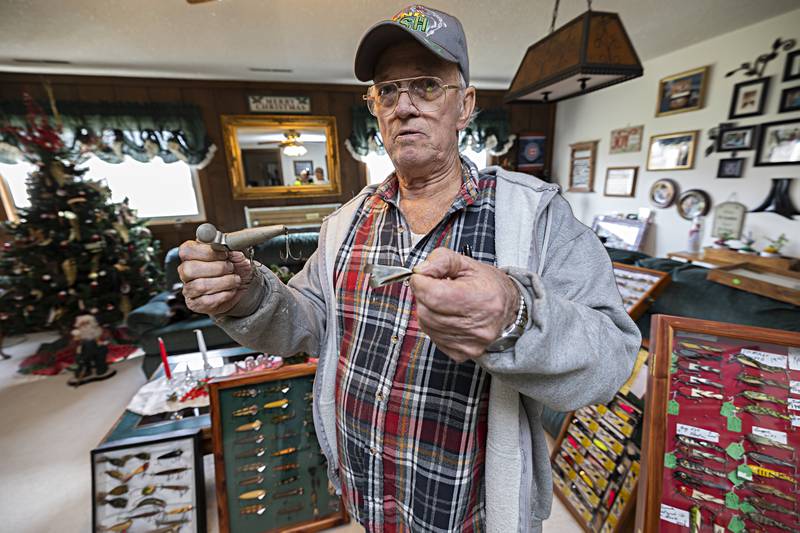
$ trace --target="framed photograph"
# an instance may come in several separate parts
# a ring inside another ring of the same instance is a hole
[[[780,404],[768,407],[776,416],[763,415],[765,402],[749,402],[744,396],[760,390],[782,401],[794,402],[789,396],[793,383],[800,379],[796,356],[800,333],[682,317],[654,315],[650,331],[647,394],[642,440],[642,473],[638,489],[635,531],[670,533],[685,533],[695,529],[689,522],[704,525],[699,530],[751,531],[757,523],[750,519],[757,514],[741,512],[747,501],[759,504],[767,500],[791,506],[796,497],[794,478],[789,475],[766,477],[777,471],[792,472],[797,460],[794,450],[800,447],[800,432],[790,421],[798,412]],[[687,384],[691,379],[683,369],[693,363],[705,366],[701,379],[715,383],[714,388]],[[783,526],[762,528],[768,531],[797,530],[796,524],[788,514],[773,513],[773,520]],[[757,368],[766,364],[775,369],[768,374],[772,384],[761,388],[747,376],[766,377]],[[771,457],[778,465],[768,469],[752,459],[754,449]],[[709,279],[716,274],[723,268],[708,270]],[[702,497],[708,498],[699,504],[696,500]],[[738,288],[747,282],[742,277]],[[760,491],[751,490],[758,483]]]
[[[609,153],[611,154],[639,152],[641,150],[644,126],[636,126],[617,129],[611,131],[611,136]]]
[[[690,189],[681,194],[676,204],[679,215],[684,219],[691,220],[698,216],[703,216],[707,215],[711,207],[711,199],[706,192],[698,189]]]
[[[742,177],[744,166],[747,158],[726,158],[719,161],[717,177],[720,178],[738,178]]]
[[[653,171],[693,169],[695,151],[699,130],[689,131],[651,136],[647,162],[647,170]]]
[[[761,126],[761,135],[758,143],[754,166],[787,165],[800,164],[800,117],[798,119],[766,123]]]
[[[545,164],[546,150],[546,136],[540,132],[527,132],[520,134],[518,143],[517,160],[517,171],[533,174],[539,174],[543,169]]]
[[[594,217],[592,225],[592,229],[603,242],[604,246],[612,248],[635,251],[640,251],[645,240],[649,225],[648,220],[631,219],[609,215],[599,215]]]
[[[755,139],[757,128],[756,126],[745,126],[741,127],[735,127],[721,128],[717,137],[716,148],[717,152],[735,151],[752,150],[755,146]]]
[[[703,108],[709,67],[705,66],[664,78],[660,80],[656,116],[662,116],[698,110]]]
[[[782,90],[779,109],[779,113],[788,112],[800,111],[800,86],[794,86],[796,87],[787,88]]]
[[[741,82],[734,86],[733,94],[728,119],[734,119],[758,116],[764,113],[769,86],[770,78],[766,77],[758,79]]]
[[[593,192],[594,176],[596,153],[598,141],[589,141],[570,145],[571,150],[570,165],[569,192]]]
[[[299,177],[303,170],[307,170],[312,178],[314,174],[314,170],[313,161],[309,160],[303,160],[297,161],[297,160],[293,162],[294,175]]]
[[[635,194],[635,189],[638,167],[634,166],[632,167],[609,167],[607,170],[604,192],[604,196],[633,197]]]
[[[91,451],[93,507],[93,531],[127,531],[131,533],[153,531],[168,523],[180,523],[181,531],[206,532],[205,485],[202,448],[202,430],[195,429],[121,440],[107,443]]]
[[[798,50],[787,53],[782,81],[786,82],[800,79],[800,50]]]
[[[678,184],[674,181],[670,179],[660,179],[652,184],[649,195],[651,203],[657,207],[662,208],[670,207],[674,202],[678,194]]]

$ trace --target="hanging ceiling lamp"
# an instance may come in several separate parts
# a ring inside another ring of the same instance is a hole
[[[296,157],[305,155],[307,152],[307,148],[299,141],[300,135],[296,130],[290,130],[283,135],[287,138],[279,144],[284,154],[289,157]]]
[[[504,98],[505,102],[520,101],[553,102],[581,95],[641,76],[643,69],[635,50],[618,15],[614,13],[591,11],[591,0],[587,0],[588,10],[554,32],[559,4],[556,0],[549,35],[529,47]]]

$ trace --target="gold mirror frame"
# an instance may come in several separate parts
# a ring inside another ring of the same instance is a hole
[[[299,198],[340,195],[341,187],[336,120],[334,116],[307,116],[285,115],[258,116],[248,115],[222,115],[221,118],[229,175],[232,185],[234,199],[241,200],[254,199]],[[326,160],[328,172],[328,183],[321,185],[263,186],[246,186],[244,168],[242,162],[241,151],[237,136],[237,129],[244,127],[267,127],[284,130],[306,128],[324,128],[326,133]]]

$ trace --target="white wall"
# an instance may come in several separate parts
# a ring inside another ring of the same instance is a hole
[[[325,180],[329,180],[327,165],[327,150],[325,142],[304,142],[303,144],[307,149],[307,153],[302,156],[293,157],[285,156],[281,151],[281,160],[284,183],[287,185],[292,185],[297,177],[294,172],[294,161],[312,161],[313,163],[311,174],[313,178],[313,170],[319,166],[323,169]]]
[[[738,200],[753,209],[767,196],[773,177],[796,177],[791,189],[791,195],[796,206],[800,209],[800,166],[753,167],[755,150],[738,152],[737,157],[747,157],[744,177],[737,179],[716,179],[719,158],[730,157],[728,152],[705,157],[704,152],[709,143],[708,130],[721,122],[728,122],[728,115],[734,84],[746,80],[742,73],[725,79],[725,73],[769,50],[777,37],[800,39],[800,9],[645,62],[643,77],[616,86],[559,103],[557,108],[553,167],[555,175],[564,190],[568,187],[570,144],[582,141],[599,140],[593,193],[564,193],[580,220],[590,226],[594,215],[616,212],[635,213],[639,207],[651,207],[648,195],[653,181],[668,177],[679,183],[681,190],[700,188],[710,194],[713,205],[726,201],[735,193]],[[701,110],[656,118],[655,114],[658,84],[661,78],[711,64],[705,107]],[[652,172],[645,169],[650,135],[701,129],[693,170]],[[667,252],[685,250],[690,222],[680,217],[674,205],[666,209],[656,209],[655,222],[645,247],[647,253],[664,257]],[[759,249],[768,244],[764,237],[776,238],[783,231],[792,241],[783,249],[786,255],[800,256],[800,215],[792,221],[773,213],[748,213],[745,223],[745,231],[751,230],[758,239],[755,246]],[[800,119],[800,112],[777,113],[781,89],[798,85],[799,81],[781,83],[786,54],[782,52],[767,68],[764,75],[772,77],[764,115],[735,121],[742,126],[779,120]],[[603,197],[606,169],[610,166],[639,166],[635,198]],[[645,124],[642,152],[609,155],[610,130],[617,128]],[[709,245],[713,208],[706,220],[704,245]]]

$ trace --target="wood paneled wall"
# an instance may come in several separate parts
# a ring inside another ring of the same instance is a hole
[[[57,101],[111,101],[192,103],[202,108],[208,134],[218,149],[214,159],[199,173],[207,219],[226,231],[240,230],[245,224],[244,207],[278,206],[305,203],[331,203],[347,201],[366,184],[366,167],[349,154],[344,143],[351,131],[351,110],[353,105],[362,105],[363,86],[347,85],[297,84],[251,82],[80,76],[66,76],[0,73],[0,100],[20,99],[25,91],[43,102],[45,97],[42,80],[50,81]],[[220,121],[220,114],[247,114],[247,94],[263,94],[308,96],[311,100],[311,114],[336,116],[343,192],[338,196],[320,197],[304,200],[300,199],[249,201],[234,200],[228,173]],[[512,132],[543,131],[552,140],[555,117],[555,105],[516,104],[507,106]],[[160,225],[151,226],[154,235],[161,241],[163,252],[194,236],[196,223]],[[502,91],[478,91],[477,107],[487,109],[502,106]],[[554,143],[548,142],[548,153]],[[0,219],[5,219],[5,213],[0,213]]]

